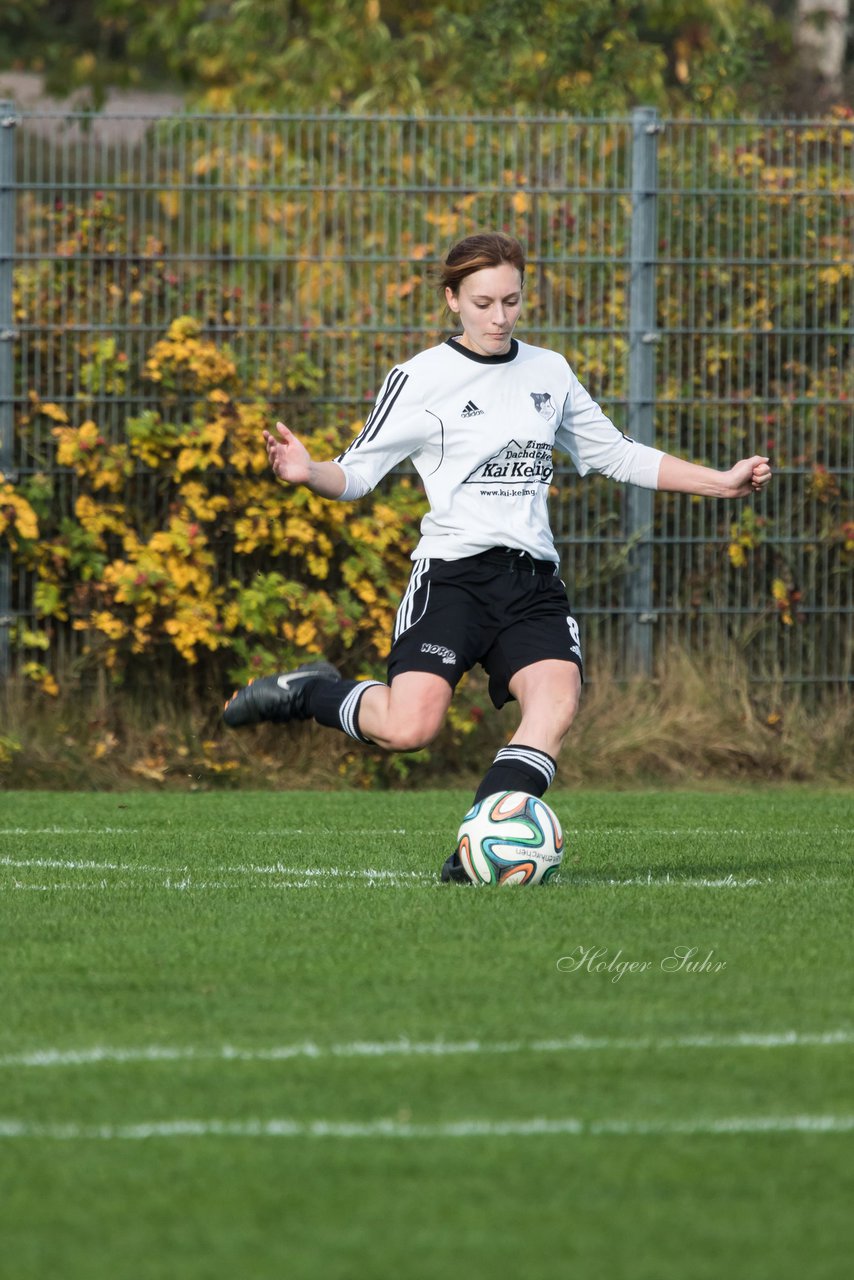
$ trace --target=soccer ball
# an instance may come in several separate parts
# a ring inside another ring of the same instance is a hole
[[[542,799],[520,791],[497,792],[476,803],[465,816],[458,832],[457,853],[467,875],[474,884],[544,884],[555,875],[560,865],[564,846],[562,830],[557,816]]]

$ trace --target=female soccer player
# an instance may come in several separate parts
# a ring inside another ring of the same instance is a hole
[[[565,450],[582,476],[592,471],[649,489],[737,499],[763,489],[771,475],[767,457],[751,456],[724,473],[679,459],[623,436],[586,392],[561,354],[520,342],[512,336],[522,308],[525,261],[521,244],[501,232],[467,236],[450,250],[439,278],[447,306],[458,320],[461,332],[392,369],[361,432],[336,459],[317,462],[283,422],[264,434],[269,463],[278,479],[336,501],[361,499],[401,460],[411,458],[430,500],[415,551],[413,572],[398,611],[389,655],[387,682],[344,680],[328,662],[309,663],[290,673],[258,679],[235,694],[225,707],[224,722],[232,727],[264,721],[314,720],[387,750],[412,751],[427,745],[438,734],[461,676],[479,662],[489,676],[489,693],[496,708],[515,698],[521,711],[517,730],[487,770],[474,799],[507,789],[542,796],[553,781],[560,749],[578,707],[582,680],[581,642],[562,581],[547,512],[553,445]],[[452,855],[442,870],[442,879],[466,879]]]

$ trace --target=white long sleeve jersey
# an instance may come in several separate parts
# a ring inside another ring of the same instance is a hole
[[[424,485],[429,505],[412,559],[459,559],[496,546],[512,547],[542,560],[558,559],[549,523],[547,505],[555,445],[568,453],[580,476],[595,471],[620,481],[655,489],[662,452],[626,438],[589,396],[561,354],[513,340],[505,356],[480,356],[451,339],[395,367],[388,375],[362,431],[336,460],[347,476],[343,499],[360,498],[403,459],[410,458]]]

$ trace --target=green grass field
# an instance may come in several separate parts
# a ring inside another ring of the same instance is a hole
[[[0,1046],[0,1271],[11,1280],[289,1279],[350,1280],[455,1276],[656,1280],[838,1280],[849,1275],[854,1237],[854,1009],[852,1005],[852,793],[755,787],[741,792],[551,793],[569,840],[561,883],[543,888],[483,889],[439,885],[436,874],[468,799],[468,793],[7,794],[0,796],[2,939]]]

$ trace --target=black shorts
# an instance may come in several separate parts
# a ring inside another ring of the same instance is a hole
[[[571,614],[564,584],[557,575],[557,565],[550,561],[538,561],[516,550],[497,548],[457,560],[417,560],[397,615],[388,668],[389,681],[402,672],[415,671],[437,674],[455,688],[463,674],[479,663],[489,675],[489,696],[497,709],[512,698],[508,685],[516,672],[539,660],[556,659],[572,662],[583,672],[579,628]]]

